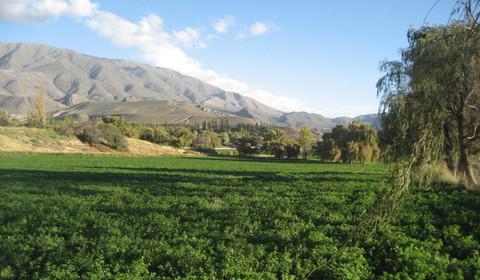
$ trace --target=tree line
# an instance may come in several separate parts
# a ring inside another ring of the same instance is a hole
[[[325,133],[321,136],[315,133],[306,125],[299,129],[274,127],[266,124],[251,124],[241,123],[233,125],[227,120],[196,123],[190,127],[164,124],[144,124],[126,121],[122,116],[107,116],[83,122],[76,122],[72,116],[66,116],[64,120],[54,120],[41,114],[29,115],[26,121],[20,121],[9,117],[5,111],[0,110],[0,126],[21,126],[51,128],[62,134],[74,134],[82,141],[91,145],[102,144],[120,151],[128,151],[128,145],[125,137],[140,139],[161,145],[167,145],[178,148],[191,148],[197,151],[207,153],[216,153],[216,148],[223,147],[236,148],[236,154],[242,156],[265,155],[281,159],[285,158],[294,159],[300,156],[305,160],[311,153],[324,161],[351,163],[366,163],[378,161],[380,157],[377,132],[367,124],[356,121],[349,125],[338,125],[329,133]]]

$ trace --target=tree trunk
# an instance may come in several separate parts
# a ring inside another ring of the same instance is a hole
[[[443,125],[445,142],[444,147],[445,155],[445,159],[447,166],[447,167],[452,174],[456,175],[455,161],[454,159],[453,144],[450,132],[450,124],[452,123],[445,122]]]
[[[478,184],[470,164],[468,156],[469,155],[468,148],[468,141],[466,133],[467,133],[464,124],[465,120],[462,111],[457,116],[458,133],[459,141],[459,152],[458,173],[463,176],[467,180],[466,182],[468,187],[477,188]]]
[[[458,173],[463,175],[466,179],[467,181],[467,185],[470,187],[476,188],[478,187],[478,183],[473,172],[473,170],[470,164],[468,157],[468,149],[467,149],[465,144],[461,143],[460,144],[460,156],[458,166]]]

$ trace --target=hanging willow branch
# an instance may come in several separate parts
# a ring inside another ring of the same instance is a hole
[[[336,252],[326,261],[308,273],[303,279],[307,279],[311,277],[313,273],[332,264],[341,255],[342,255],[352,241],[362,238],[369,238],[376,232],[380,225],[386,221],[403,201],[409,191],[410,184],[414,176],[414,167],[420,159],[414,156],[409,159],[405,159],[403,162],[395,164],[392,179],[392,188],[388,193],[384,200],[378,202],[378,204],[372,208],[373,210],[368,217],[360,221],[360,222],[338,248]],[[418,151],[422,150],[428,137],[426,134],[425,136],[420,138],[413,148]]]

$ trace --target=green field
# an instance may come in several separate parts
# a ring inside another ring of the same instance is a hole
[[[213,157],[125,157],[62,155],[2,155],[0,159],[0,279],[302,279],[332,255],[374,201],[377,194],[386,188],[387,170],[381,165],[358,165],[324,164],[313,161],[283,161]],[[390,223],[382,225],[372,238],[357,240],[333,263],[314,272],[310,279],[480,279],[480,196],[469,192],[460,187],[435,185],[433,189],[415,188]]]

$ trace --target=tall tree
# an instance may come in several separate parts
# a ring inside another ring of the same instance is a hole
[[[285,153],[285,148],[284,144],[287,139],[287,133],[285,130],[281,129],[272,129],[265,135],[264,139],[264,143],[263,148],[273,152],[276,158],[280,159],[284,157]]]
[[[377,84],[378,90],[382,97],[381,106],[381,115],[382,125],[391,142],[393,158],[396,162],[409,161],[414,169],[421,169],[434,161],[445,159],[449,168],[454,169],[465,178],[468,185],[477,187],[477,181],[473,172],[469,158],[472,146],[480,137],[480,29],[472,34],[471,29],[479,26],[463,22],[455,22],[445,26],[426,26],[417,30],[413,29],[408,32],[409,47],[402,51],[402,61],[384,62],[381,68],[387,73]]]
[[[307,155],[308,151],[312,148],[313,138],[312,132],[310,128],[309,128],[307,124],[303,125],[300,131],[299,143],[301,147],[303,155],[303,159],[307,159]]]
[[[46,114],[43,107],[43,88],[40,84],[39,86],[36,94],[35,111],[35,119],[37,123],[38,126],[42,126],[43,128],[46,124],[47,120]]]

